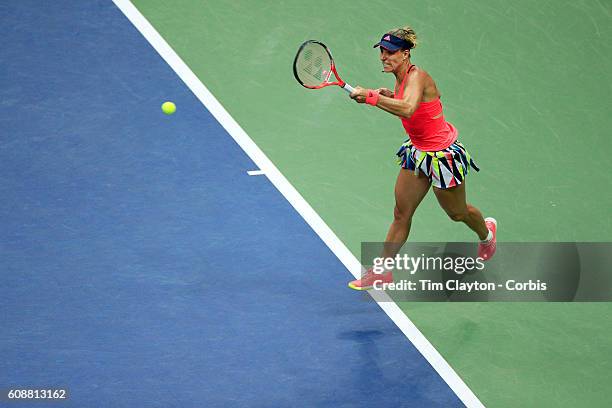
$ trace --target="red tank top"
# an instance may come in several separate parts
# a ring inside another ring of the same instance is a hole
[[[422,151],[438,151],[446,148],[456,141],[458,133],[457,129],[451,124],[444,119],[442,105],[439,97],[434,100],[427,102],[421,102],[414,113],[409,119],[401,117],[402,124],[410,138],[411,143],[418,149]],[[408,70],[398,90],[394,94],[394,99],[402,99],[405,88],[405,83],[410,71],[415,65],[411,65]]]

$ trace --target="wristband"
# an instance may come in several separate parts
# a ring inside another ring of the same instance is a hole
[[[379,98],[379,92],[374,90],[368,89],[367,91],[367,95],[365,101],[368,104],[375,106],[377,105]]]

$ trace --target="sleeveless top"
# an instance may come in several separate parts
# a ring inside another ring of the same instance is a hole
[[[445,149],[457,140],[458,130],[450,123],[444,119],[442,105],[439,97],[434,100],[427,102],[421,102],[410,118],[401,117],[401,122],[409,137],[412,144],[418,149],[422,151],[437,151]],[[405,83],[411,70],[415,65],[411,65],[408,69],[399,89],[394,94],[394,99],[402,99],[405,88]]]

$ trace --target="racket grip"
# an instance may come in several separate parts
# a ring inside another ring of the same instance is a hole
[[[354,91],[354,88],[348,84],[344,83],[346,84],[343,87],[343,88],[346,92],[350,94],[351,93]]]

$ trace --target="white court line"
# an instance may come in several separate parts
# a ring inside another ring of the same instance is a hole
[[[357,278],[361,276],[362,269],[359,261],[288,181],[196,76],[155,29],[129,0],[113,0],[116,5],[162,57],[245,152],[266,175],[273,184],[352,274]],[[467,407],[485,407],[472,391],[412,322],[386,294],[382,293],[375,296],[380,299],[377,303],[401,330]]]
[[[247,174],[250,176],[263,175],[266,173],[262,170],[253,170],[251,171],[247,171]]]

